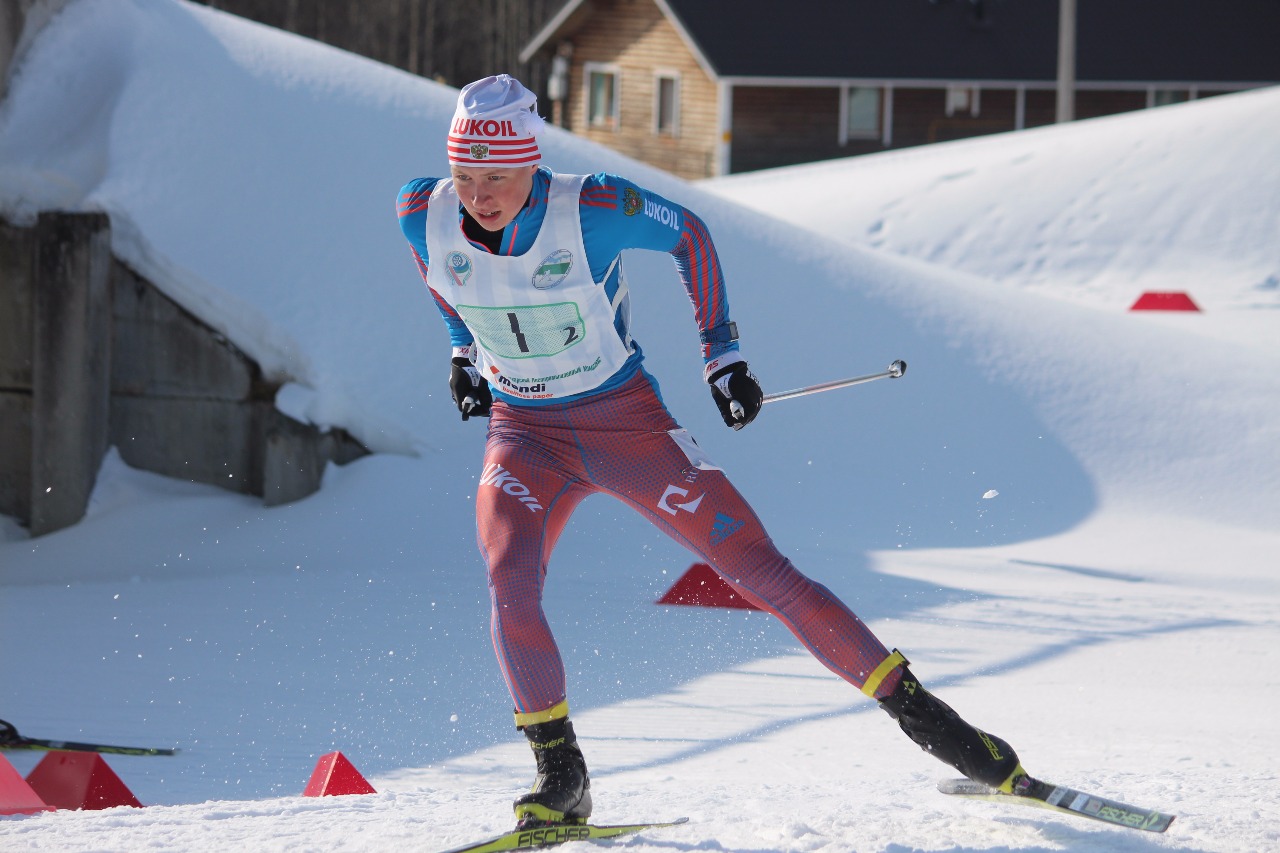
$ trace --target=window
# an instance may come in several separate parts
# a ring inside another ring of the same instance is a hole
[[[658,135],[677,136],[679,127],[679,111],[680,81],[678,73],[670,72],[659,72],[655,75],[654,88],[654,133]]]
[[[584,67],[586,88],[587,108],[586,112],[588,126],[592,128],[619,129],[619,87],[620,73],[617,67],[588,63]]]
[[[1162,89],[1154,89],[1149,100],[1151,106],[1162,106],[1177,103],[1185,102],[1191,99],[1191,93],[1186,90]]]
[[[859,139],[878,138],[880,134],[882,107],[882,89],[875,87],[863,87],[856,86],[847,88],[844,106],[845,118],[844,126],[847,139]]]
[[[946,91],[946,114],[949,118],[959,112],[966,112],[973,117],[977,117],[980,112],[980,88],[976,87],[954,86],[949,86]]]

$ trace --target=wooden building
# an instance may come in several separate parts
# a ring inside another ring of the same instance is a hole
[[[1059,0],[568,0],[520,52],[522,63],[545,58],[550,79],[528,81],[551,100],[550,119],[578,134],[680,176],[693,179],[865,153],[1054,123],[1058,82]],[[1247,0],[1075,0],[1074,118],[1089,118],[1279,83],[1280,3]]]

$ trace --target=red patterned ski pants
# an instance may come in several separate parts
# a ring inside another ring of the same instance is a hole
[[[628,504],[712,566],[746,600],[779,617],[819,661],[859,689],[890,653],[857,617],[824,587],[808,579],[778,552],[756,515],[721,470],[711,464],[667,411],[643,370],[619,390],[582,401],[538,407],[493,406],[477,502],[478,543],[488,567],[494,647],[518,714],[537,714],[566,699],[565,668],[541,606],[543,585],[551,552],[576,506],[590,493],[608,493]],[[890,693],[898,680],[895,670],[877,686],[877,699]]]

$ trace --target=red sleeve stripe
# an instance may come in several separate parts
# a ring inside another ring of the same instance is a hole
[[[406,194],[401,197],[398,208],[398,215],[402,217],[428,209],[431,192],[429,191],[420,191]]]
[[[584,206],[598,207],[612,209],[617,209],[617,192],[615,187],[604,185],[584,189],[580,196],[580,204]]]
[[[699,329],[704,330],[714,327],[724,320],[725,310],[723,303],[723,279],[716,252],[703,222],[693,214],[686,214],[686,227],[674,253],[678,260],[683,256],[689,294],[695,308],[695,316]]]
[[[429,287],[429,289],[436,303],[442,312],[446,312],[448,315],[461,321],[460,317],[457,313],[446,301],[441,298],[437,292]]]
[[[423,260],[421,256],[416,250],[417,249],[410,243],[410,249],[421,276],[426,283],[428,272],[428,266]]]
[[[440,310],[448,315],[461,321],[461,319],[457,312],[427,283],[428,289],[437,305]],[[427,282],[428,274],[428,267],[419,254],[412,246],[410,248],[425,284]]]

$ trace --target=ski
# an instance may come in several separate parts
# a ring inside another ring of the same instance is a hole
[[[569,824],[548,824],[517,828],[509,832],[478,842],[444,851],[444,853],[493,853],[504,851],[536,849],[579,840],[599,840],[637,833],[653,829],[676,826],[688,822],[687,816],[670,821],[615,825]]]
[[[966,779],[951,779],[938,782],[938,790],[944,794],[998,802],[1010,802],[1047,809],[1059,813],[1076,815],[1118,826],[1158,833],[1166,832],[1176,815],[1133,806],[1111,799],[1042,781],[1026,776],[1018,780],[1012,793],[1006,793],[977,782]]]
[[[0,750],[78,751],[122,755],[149,756],[172,756],[178,753],[178,749],[166,748],[134,747],[43,739],[26,737],[19,734],[14,726],[4,720],[0,720]]]

